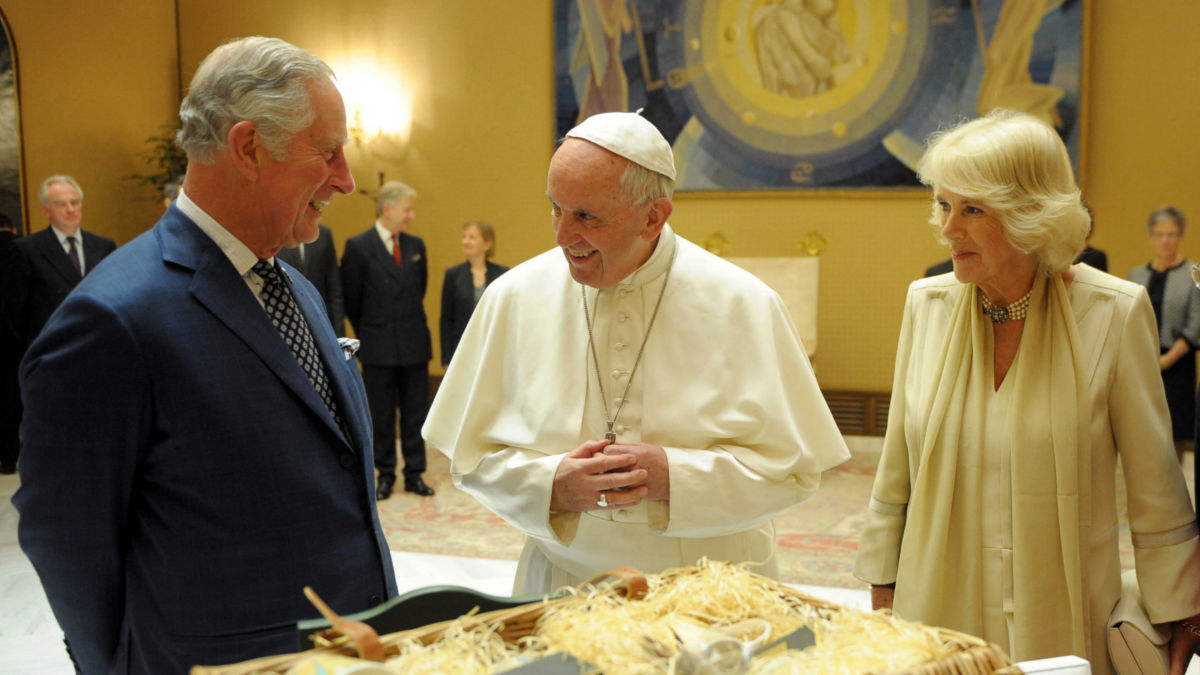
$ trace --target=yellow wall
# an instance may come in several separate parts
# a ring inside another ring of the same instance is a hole
[[[395,73],[414,90],[414,129],[404,154],[381,156],[350,150],[359,186],[376,187],[378,171],[411,184],[421,193],[413,233],[425,238],[430,255],[431,283],[425,306],[436,331],[442,270],[461,261],[459,229],[467,219],[486,219],[498,227],[498,261],[512,265],[553,245],[544,193],[545,168],[553,147],[550,1],[492,2],[480,0],[359,0],[350,4],[301,0],[179,0],[178,52],[185,82],[203,56],[226,38],[258,33],[282,37],[314,52],[337,67],[364,53]],[[177,104],[175,18],[169,2],[129,0],[102,9],[90,0],[5,0],[1,4],[17,40],[25,134],[26,184],[31,193],[44,173],[62,170],[77,174],[87,190],[86,226],[125,242],[157,217],[157,207],[120,176],[137,171],[143,139],[171,121]],[[1171,0],[1095,0],[1092,5],[1087,191],[1098,217],[1094,243],[1109,252],[1111,269],[1121,276],[1149,256],[1143,218],[1158,203],[1171,200],[1200,222],[1200,198],[1195,187],[1200,171],[1200,51],[1191,46],[1191,29],[1200,23],[1200,3]],[[804,195],[760,197],[678,196],[672,226],[696,242],[718,229],[733,241],[735,255],[779,255],[808,230],[819,230],[830,242],[822,260],[818,370],[823,388],[888,390],[906,283],[946,255],[933,241],[924,196]],[[363,194],[336,200],[325,217],[338,243],[370,226],[374,203]],[[1200,255],[1200,234],[1183,247],[1192,258]]]
[[[76,177],[85,192],[84,228],[110,236],[122,244],[153,224],[162,212],[161,198],[125,176],[146,171],[141,155],[146,137],[158,135],[178,108],[174,9],[163,0],[124,0],[112,3],[77,0],[4,0],[0,5],[15,43],[22,136],[27,228],[42,229],[48,224],[36,195],[42,179],[62,172]]]

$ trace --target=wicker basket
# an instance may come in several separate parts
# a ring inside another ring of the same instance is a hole
[[[400,645],[414,640],[426,645],[438,640],[447,629],[456,624],[466,629],[483,624],[509,643],[532,634],[540,618],[552,607],[569,600],[565,597],[557,597],[515,607],[487,612],[435,623],[418,628],[379,636],[385,656],[398,655]],[[972,675],[992,673],[1012,666],[1012,661],[997,647],[978,638],[947,629],[934,629],[946,652],[941,658],[898,672],[893,675]],[[316,635],[317,648],[303,652],[266,657],[223,666],[194,666],[190,675],[259,675],[283,673],[292,666],[315,655],[333,653],[354,656],[357,650],[348,640],[331,629]],[[645,577],[634,570],[615,570],[588,583],[601,588],[606,592],[636,599],[645,594],[647,586]],[[775,582],[770,582],[774,593],[790,603],[807,605],[820,610],[840,610],[838,606]],[[672,577],[695,573],[696,567],[665,571],[659,578],[670,584]]]

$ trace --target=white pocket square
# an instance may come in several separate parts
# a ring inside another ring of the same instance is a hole
[[[342,338],[338,338],[338,343],[342,350],[345,359],[350,360],[354,358],[360,346],[360,340],[352,338],[340,337]]]

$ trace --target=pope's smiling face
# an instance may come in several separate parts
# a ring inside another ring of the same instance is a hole
[[[557,244],[563,251],[573,278],[580,283],[600,289],[612,287],[640,267],[652,254],[669,210],[669,200],[655,200],[631,207],[622,195],[621,176],[630,161],[590,142],[569,137],[556,152],[550,164],[547,193],[552,206],[552,218]],[[662,201],[668,206],[663,214]]]

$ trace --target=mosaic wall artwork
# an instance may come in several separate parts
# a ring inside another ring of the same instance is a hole
[[[660,128],[674,147],[682,191],[796,190],[806,188],[911,188],[918,185],[912,169],[930,132],[999,107],[1028,111],[1052,123],[1064,138],[1078,169],[1082,132],[1085,0],[607,0],[555,0],[555,97],[557,138],[586,116],[599,112],[639,110]]]

